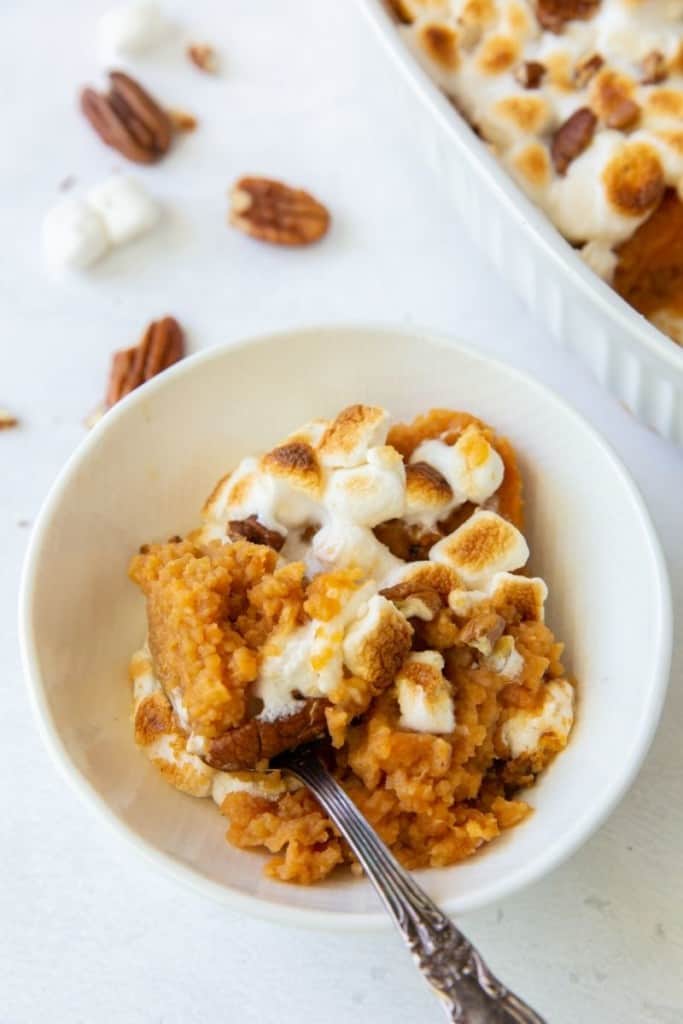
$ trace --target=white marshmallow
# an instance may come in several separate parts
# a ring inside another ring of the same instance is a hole
[[[247,793],[253,796],[276,801],[287,789],[287,785],[283,779],[277,786],[273,784],[272,778],[265,782],[253,773],[251,777],[246,778],[239,773],[233,772],[215,771],[211,792],[213,800],[219,808],[227,796],[234,793]]]
[[[357,466],[364,462],[369,449],[385,445],[389,427],[389,415],[386,410],[375,407],[362,406],[358,409],[352,406],[353,415],[349,416],[349,410],[345,410],[332,422],[319,444],[318,455],[322,465],[331,468],[348,468]]]
[[[434,734],[449,734],[455,729],[455,716],[450,684],[443,676],[444,659],[437,651],[425,651],[409,655],[396,679],[396,689],[400,712],[399,727],[412,731]],[[426,675],[428,679],[427,689],[418,679]]]
[[[103,59],[107,60],[114,56],[136,54],[152,48],[162,39],[168,28],[167,24],[162,15],[158,4],[151,2],[133,2],[114,7],[104,12],[99,19],[97,30],[98,48]]]
[[[570,683],[564,680],[547,683],[543,706],[540,711],[533,713],[521,710],[509,718],[501,727],[501,738],[508,748],[513,758],[534,753],[538,748],[542,736],[551,733],[559,737],[562,742],[566,742],[574,720],[574,692]]]
[[[352,674],[362,678],[367,678],[370,667],[368,663],[368,646],[376,642],[380,644],[395,620],[402,620],[403,616],[390,600],[379,594],[375,594],[369,600],[366,606],[346,630],[342,648],[344,663]]]
[[[311,545],[311,555],[306,563],[313,572],[335,568],[358,567],[369,576],[379,581],[384,579],[393,569],[402,564],[374,535],[370,529],[340,520],[334,520],[321,528],[314,536]]]
[[[592,240],[584,245],[580,251],[580,256],[591,270],[608,283],[612,280],[618,259],[610,245],[604,241]]]
[[[105,224],[99,213],[80,200],[73,198],[67,198],[56,205],[46,214],[43,225],[43,244],[47,261],[53,268],[67,268],[84,269],[95,263],[108,251],[110,243]]]
[[[158,222],[160,215],[160,208],[157,202],[151,198],[140,182],[135,179],[122,175],[114,175],[89,190],[88,202],[101,216],[112,244],[117,245],[123,244],[149,231]]]
[[[382,522],[401,516],[404,508],[405,470],[402,458],[395,449],[387,446],[371,448],[368,452],[366,464],[355,468],[334,470],[331,474],[325,494],[325,504],[333,517],[355,523],[361,526],[373,527]]]

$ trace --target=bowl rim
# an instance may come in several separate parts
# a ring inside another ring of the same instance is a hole
[[[593,271],[584,262],[547,216],[525,193],[471,129],[468,123],[451,104],[444,90],[432,79],[400,36],[400,23],[394,21],[387,7],[387,0],[355,0],[397,67],[422,102],[496,195],[500,203],[517,222],[520,228],[566,275],[591,304],[596,306],[622,330],[628,332],[656,363],[665,363],[676,375],[677,382],[683,382],[683,346],[676,343],[636,311]]]
[[[41,672],[32,613],[42,546],[54,512],[84,459],[97,447],[101,436],[130,411],[181,376],[206,363],[219,362],[242,349],[274,343],[285,344],[291,337],[343,335],[353,332],[389,337],[420,338],[430,344],[448,348],[480,363],[485,371],[510,375],[554,405],[581,428],[613,466],[640,522],[648,546],[656,590],[656,629],[652,644],[654,655],[651,682],[632,745],[622,760],[622,769],[605,789],[600,806],[590,805],[567,832],[547,845],[534,859],[510,873],[481,887],[476,894],[462,894],[440,902],[445,912],[458,914],[482,908],[535,882],[569,858],[609,816],[633,782],[653,740],[667,690],[673,637],[671,590],[663,552],[644,499],[616,452],[591,424],[564,399],[535,378],[441,332],[413,326],[354,322],[296,326],[223,343],[187,357],[130,394],[107,413],[70,455],[48,491],[34,524],[23,565],[19,595],[19,638],[23,671],[34,715],[42,740],[70,786],[112,831],[140,853],[150,864],[189,888],[228,907],[279,924],[338,931],[381,930],[390,927],[390,919],[378,905],[377,911],[342,913],[276,904],[263,897],[249,895],[211,880],[172,854],[162,851],[121,820],[72,760],[52,717]]]

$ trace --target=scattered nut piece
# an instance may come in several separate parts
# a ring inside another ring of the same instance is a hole
[[[237,770],[253,767],[259,760],[271,758],[285,750],[319,738],[327,732],[325,711],[329,706],[328,700],[319,698],[304,700],[300,709],[288,716],[269,722],[254,718],[210,741],[209,748],[203,759],[212,767],[222,770]]]
[[[242,177],[233,187],[230,193],[229,223],[241,231],[255,238],[275,244],[291,246],[303,246],[317,241],[327,233],[331,217],[326,208],[307,192],[292,188],[276,180],[254,177]]]
[[[516,70],[514,76],[517,82],[525,89],[533,89],[539,87],[547,69],[543,63],[536,61],[524,61]]]
[[[188,112],[178,109],[169,109],[167,112],[175,131],[187,133],[192,132],[197,128],[198,123],[196,117]]]
[[[542,27],[556,33],[561,32],[566,22],[574,20],[587,20],[593,15],[600,4],[600,0],[536,0],[536,14]]]
[[[181,327],[173,317],[167,316],[160,320],[152,322],[147,328],[140,342],[134,347],[118,351],[113,355],[105,404],[108,409],[136,388],[180,360],[184,354],[184,336]]]
[[[556,131],[551,142],[551,154],[554,166],[558,174],[564,175],[572,161],[584,151],[591,144],[597,122],[597,118],[594,112],[588,107],[583,107],[574,112]]]
[[[587,85],[604,63],[604,59],[596,53],[579,61],[574,70],[572,78],[574,86],[578,89],[582,89]]]
[[[668,74],[667,62],[663,54],[659,51],[654,50],[645,56],[642,62],[642,75],[641,80],[642,84],[656,84],[660,83],[666,79]]]
[[[100,93],[89,87],[81,92],[81,109],[101,139],[131,161],[146,164],[158,162],[169,149],[172,137],[172,126],[168,115],[140,84],[122,72],[114,71],[109,74],[110,87],[108,93]]]
[[[207,44],[190,44],[187,49],[187,56],[198,69],[209,74],[217,74],[218,66],[217,56],[213,48]]]
[[[6,410],[0,410],[0,430],[5,430],[17,427],[19,422],[18,419]]]
[[[258,545],[268,546],[279,552],[285,541],[285,537],[277,531],[269,529],[262,524],[254,514],[243,520],[233,520],[228,522],[227,529],[228,536],[233,540],[242,539]]]

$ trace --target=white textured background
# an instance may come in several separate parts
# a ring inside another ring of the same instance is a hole
[[[192,350],[265,329],[312,321],[372,320],[422,324],[452,332],[533,372],[568,398],[614,443],[645,493],[667,551],[678,617],[683,609],[682,455],[644,430],[550,343],[452,219],[443,186],[425,165],[408,126],[409,97],[349,0],[200,0],[166,5],[194,39],[211,41],[222,52],[223,74],[213,81],[186,64],[179,40],[132,66],[162,100],[196,112],[202,124],[160,166],[139,172],[168,206],[165,224],[156,234],[112,256],[83,280],[50,281],[41,264],[40,222],[64,178],[74,175],[77,192],[124,163],[97,141],[74,107],[77,87],[98,77],[94,31],[101,0],[4,0],[0,5],[0,407],[9,407],[22,418],[22,429],[0,435],[0,677],[3,739],[0,745],[0,1024],[119,1024],[366,1022],[373,1024],[424,1024],[442,1019],[394,935],[341,935],[292,932],[236,916],[160,878],[94,821],[56,774],[37,738],[23,687],[15,631],[16,588],[30,524],[55,473],[83,435],[82,419],[101,396],[111,350],[134,342],[147,320],[171,311],[188,327]],[[462,921],[497,971],[557,1024],[679,1024],[683,1019],[683,829],[681,647],[679,639],[662,727],[639,780],[610,821],[574,859],[535,887]],[[334,210],[335,228],[325,244],[304,252],[270,250],[226,230],[225,188],[240,173],[275,175],[311,189]]]

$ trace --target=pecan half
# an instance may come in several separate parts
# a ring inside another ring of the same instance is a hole
[[[573,72],[572,79],[574,86],[578,89],[582,89],[587,85],[604,63],[604,59],[598,54],[593,54],[589,57],[585,58],[578,62]]]
[[[184,351],[184,336],[181,327],[173,317],[167,316],[160,320],[152,322],[147,328],[140,342],[136,346],[116,352],[112,359],[109,382],[106,397],[106,407],[110,408],[123,397],[182,358]]]
[[[252,767],[263,759],[269,759],[282,752],[321,737],[327,732],[325,712],[330,705],[326,699],[314,698],[305,700],[302,708],[291,715],[269,722],[255,718],[211,741],[204,759],[211,767],[222,770],[238,770]]]
[[[560,32],[568,21],[575,20],[587,20],[594,14],[600,4],[600,0],[537,0],[536,7],[536,15],[542,27],[556,33]]]
[[[554,166],[558,174],[564,175],[572,161],[584,151],[591,144],[597,122],[597,118],[594,112],[588,107],[583,107],[574,112],[556,131],[551,142],[551,154]]]
[[[547,70],[545,65],[537,61],[524,61],[516,70],[514,76],[517,82],[525,89],[533,89],[539,86]]]
[[[146,164],[157,162],[169,149],[172,137],[172,124],[167,114],[139,83],[122,72],[114,71],[109,73],[110,88],[108,93],[100,93],[88,86],[81,92],[81,109],[101,139],[131,161]]]
[[[667,62],[663,54],[659,51],[654,50],[645,56],[642,62],[642,75],[641,80],[642,84],[656,84],[660,83],[666,79],[668,74]]]
[[[228,536],[233,540],[243,539],[252,543],[271,547],[276,551],[280,551],[286,538],[277,531],[269,529],[259,522],[254,514],[243,520],[233,520],[228,522],[227,529]]]
[[[326,208],[307,192],[292,188],[278,181],[255,177],[243,177],[236,182],[230,193],[229,223],[252,237],[275,244],[290,246],[306,245],[317,241],[326,234],[330,221],[330,216]]]
[[[200,70],[209,74],[216,74],[218,69],[218,63],[216,54],[213,48],[207,44],[196,44],[190,44],[187,48],[187,55],[191,62]]]

